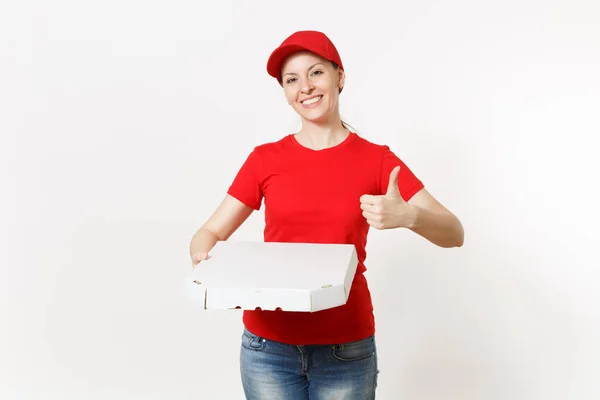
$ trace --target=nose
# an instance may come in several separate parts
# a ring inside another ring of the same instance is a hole
[[[303,93],[310,94],[314,89],[314,85],[311,81],[310,79],[303,79],[302,81],[301,90]]]

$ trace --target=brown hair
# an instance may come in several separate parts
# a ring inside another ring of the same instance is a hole
[[[343,120],[341,120],[343,128],[349,131],[356,132],[355,128]],[[339,68],[339,67],[335,62],[331,61],[330,61],[334,68],[334,69],[338,70]],[[339,93],[343,92],[342,91],[342,88],[340,88]]]

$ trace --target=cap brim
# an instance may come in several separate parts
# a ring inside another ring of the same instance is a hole
[[[303,46],[295,44],[291,44],[278,47],[270,56],[267,63],[267,71],[269,75],[279,80],[280,76],[281,67],[285,59],[292,54],[299,51],[308,50]]]

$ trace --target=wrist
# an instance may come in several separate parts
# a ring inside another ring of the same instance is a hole
[[[419,224],[420,219],[422,214],[422,209],[414,205],[408,204],[407,205],[407,209],[408,211],[406,215],[407,215],[405,227],[409,229],[413,229],[417,227]]]

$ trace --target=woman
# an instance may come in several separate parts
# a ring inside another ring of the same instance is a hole
[[[338,100],[344,86],[344,67],[335,46],[322,32],[300,31],[291,35],[271,54],[266,69],[281,85],[288,103],[302,119],[301,130],[277,141],[255,147],[242,166],[218,208],[193,237],[190,247],[193,265],[205,260],[216,242],[226,240],[265,201],[265,221],[264,240],[279,242],[347,243],[356,245],[359,262],[347,304],[315,313],[271,311],[243,311],[244,327],[240,357],[242,381],[248,399],[374,399],[378,373],[373,311],[369,290],[364,276],[367,233],[370,227],[378,229],[408,228],[440,247],[463,246],[463,229],[459,220],[426,191],[423,184],[387,146],[373,144],[349,129],[340,117]]]

